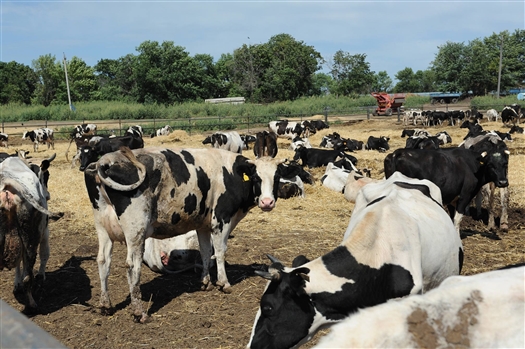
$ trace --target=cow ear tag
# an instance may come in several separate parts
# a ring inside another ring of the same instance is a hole
[[[249,178],[246,173],[243,173],[243,180],[247,182],[248,180],[249,182]]]

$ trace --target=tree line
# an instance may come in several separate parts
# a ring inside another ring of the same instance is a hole
[[[396,85],[386,71],[373,72],[365,53],[353,54],[340,50],[326,60],[315,48],[284,33],[271,37],[267,43],[243,45],[230,53],[223,54],[216,62],[210,54],[196,54],[192,57],[183,47],[175,45],[173,41],[145,41],[136,48],[137,54],[128,54],[117,59],[101,59],[91,68],[80,57],[73,57],[70,61],[60,60],[50,54],[40,56],[29,66],[15,62],[0,62],[0,104],[51,105],[68,104],[68,96],[64,67],[67,71],[71,102],[114,101],[169,105],[212,98],[242,96],[253,103],[266,103],[295,100],[302,97],[319,96],[328,94],[348,96],[368,94],[374,91],[399,92],[427,92],[434,91],[469,92],[478,96],[497,89],[501,48],[502,65],[500,86],[502,90],[525,85],[525,30],[505,31],[480,39],[475,39],[467,43],[448,42],[438,47],[438,51],[427,70],[414,72],[409,66],[395,74]],[[324,64],[328,69],[328,73],[321,72]]]

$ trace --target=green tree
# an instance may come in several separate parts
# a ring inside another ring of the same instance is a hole
[[[56,98],[56,94],[60,84],[66,79],[60,63],[56,61],[55,55],[47,54],[40,57],[32,61],[32,67],[37,78],[37,82],[34,97],[34,102],[48,107]]]
[[[0,62],[0,104],[16,103],[23,104],[30,104],[36,87],[37,78],[32,69],[28,66],[12,61],[8,63],[4,62]]]
[[[436,86],[438,90],[445,92],[451,92],[464,91],[461,84],[461,79],[462,71],[467,64],[467,59],[466,55],[467,51],[467,46],[463,43],[456,43],[448,41],[447,43],[438,47],[438,52],[435,57],[435,58],[431,64],[432,70],[434,71],[436,79]]]
[[[386,71],[379,71],[378,73],[374,75],[374,81],[372,85],[372,90],[375,92],[391,92],[393,87],[393,82]]]
[[[320,67],[322,56],[312,47],[301,41],[297,41],[291,36],[287,34],[280,34],[272,37],[266,44],[245,45],[234,51],[232,69],[232,79],[242,92],[244,96],[254,101],[261,101],[270,102],[275,101],[294,100],[310,93],[313,85],[313,76]]]
[[[136,57],[131,53],[116,60],[110,59],[103,59],[98,62],[94,68],[99,88],[96,99],[105,100],[123,100],[136,101],[136,84],[133,73]]]
[[[334,80],[334,92],[341,95],[358,94],[366,94],[371,92],[372,86],[374,83],[374,72],[370,70],[370,64],[366,60],[366,54],[360,54],[350,55],[349,53],[339,50],[334,54],[332,63],[330,69],[330,73]]]
[[[71,100],[73,102],[86,102],[92,100],[98,89],[97,80],[94,71],[94,69],[89,66],[81,59],[75,56],[67,64],[67,71]],[[67,88],[64,69],[62,63],[62,70],[64,73],[64,79],[58,84],[56,95],[56,101],[68,103]]]
[[[328,74],[320,72],[314,74],[312,80],[312,86],[311,90],[308,95],[311,96],[320,96],[328,94],[331,92],[333,84],[333,78]]]
[[[398,81],[395,86],[394,89],[395,92],[400,93],[420,92],[419,89],[419,84],[416,75],[411,68],[407,67],[395,74],[395,77]]]

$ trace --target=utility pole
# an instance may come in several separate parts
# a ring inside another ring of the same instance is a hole
[[[68,96],[69,106],[71,111],[73,111],[70,94],[70,92],[68,80],[67,69],[66,58],[65,53],[63,53],[64,57],[64,66],[66,82]],[[499,91],[499,88],[498,89]]]
[[[499,66],[498,78],[497,89],[497,97],[499,100],[500,94],[501,74],[502,68],[502,61],[503,43],[503,34],[501,37],[500,51]]]

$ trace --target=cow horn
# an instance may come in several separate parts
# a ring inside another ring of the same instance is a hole
[[[270,260],[273,263],[277,263],[282,264],[282,262],[276,258],[269,254],[267,254],[267,256]]]

